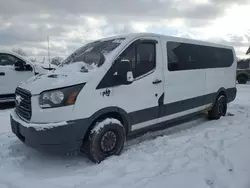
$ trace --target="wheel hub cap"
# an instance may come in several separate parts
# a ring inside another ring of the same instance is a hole
[[[224,105],[222,104],[220,104],[218,108],[220,108],[218,110],[221,115],[224,111]]]
[[[105,152],[109,152],[113,150],[114,150],[114,149],[116,145],[117,140],[117,136],[113,131],[109,131],[107,132],[102,136],[101,141],[101,149]]]

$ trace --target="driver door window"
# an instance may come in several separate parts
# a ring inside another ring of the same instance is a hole
[[[142,42],[142,43],[133,44],[129,47],[124,52],[120,57],[122,58],[120,59],[127,59],[132,63],[132,67],[134,78],[137,78],[142,76],[154,70],[156,66],[156,48],[155,43],[146,42]]]
[[[136,50],[136,61],[134,73],[135,77],[139,77],[148,73],[154,70],[156,66],[156,61],[155,54],[156,56],[155,49],[155,44],[153,43],[140,43],[142,44],[138,44]]]
[[[139,43],[136,41],[126,48],[119,57],[117,61],[116,60],[110,69],[109,69],[107,73],[99,84],[98,83],[97,89],[105,88],[120,85],[120,83],[116,81],[115,77],[114,76],[117,71],[119,67],[119,60],[124,59],[128,60],[131,62],[132,66],[133,76],[135,79],[144,75],[148,74],[153,71],[156,67],[156,45],[155,41],[147,41],[139,42]]]

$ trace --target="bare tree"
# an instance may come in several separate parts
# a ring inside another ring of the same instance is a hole
[[[57,65],[57,66],[61,64],[63,60],[63,58],[59,57],[53,57],[51,61],[51,64]]]
[[[240,69],[246,69],[250,68],[250,58],[246,58],[248,59],[242,59],[238,60],[237,64],[237,68]]]
[[[34,63],[37,61],[35,58],[30,58],[29,60]]]
[[[22,56],[27,56],[27,54],[23,49],[19,48],[13,48],[12,52],[13,50],[13,52]]]

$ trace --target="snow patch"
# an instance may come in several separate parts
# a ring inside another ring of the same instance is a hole
[[[62,72],[67,73],[84,72],[89,72],[95,70],[97,67],[97,65],[93,63],[93,64],[90,65],[84,62],[76,62],[66,65],[63,66],[58,68],[53,72],[56,73],[64,73]]]
[[[23,126],[29,128],[33,128],[38,131],[41,131],[50,129],[61,126],[65,126],[69,124],[66,121],[53,123],[48,123],[38,124],[32,123],[28,123],[20,119],[14,110],[11,113],[12,118],[17,122]]]
[[[5,66],[1,65],[0,64],[0,68],[3,68],[14,69],[14,66],[8,65],[3,65]]]
[[[139,188],[165,187],[180,188],[250,188],[250,179],[249,181],[250,168],[249,164],[250,154],[249,146],[250,140],[250,99],[249,95],[250,91],[250,85],[237,85],[238,90],[236,100],[231,103],[228,107],[228,112],[234,114],[234,116],[227,116],[215,121],[209,121],[205,118],[185,123],[172,128],[148,133],[132,140],[128,140],[126,148],[120,156],[115,156],[111,157],[96,166],[83,155],[73,156],[52,155],[37,151],[25,146],[11,131],[10,120],[9,122],[10,110],[4,110],[0,111],[1,128],[0,129],[0,188],[62,188],[91,188],[95,187],[110,188],[120,188],[124,187]],[[113,122],[109,119],[106,123]]]
[[[91,134],[95,133],[99,133],[100,131],[105,125],[110,124],[117,124],[121,126],[122,126],[122,124],[119,120],[112,118],[108,118],[100,122],[97,122],[94,128],[92,129]]]

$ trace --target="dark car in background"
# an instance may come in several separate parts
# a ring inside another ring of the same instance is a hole
[[[239,84],[246,84],[250,79],[250,60],[248,59],[244,60],[242,60],[238,61],[237,70],[237,76],[236,78]]]

